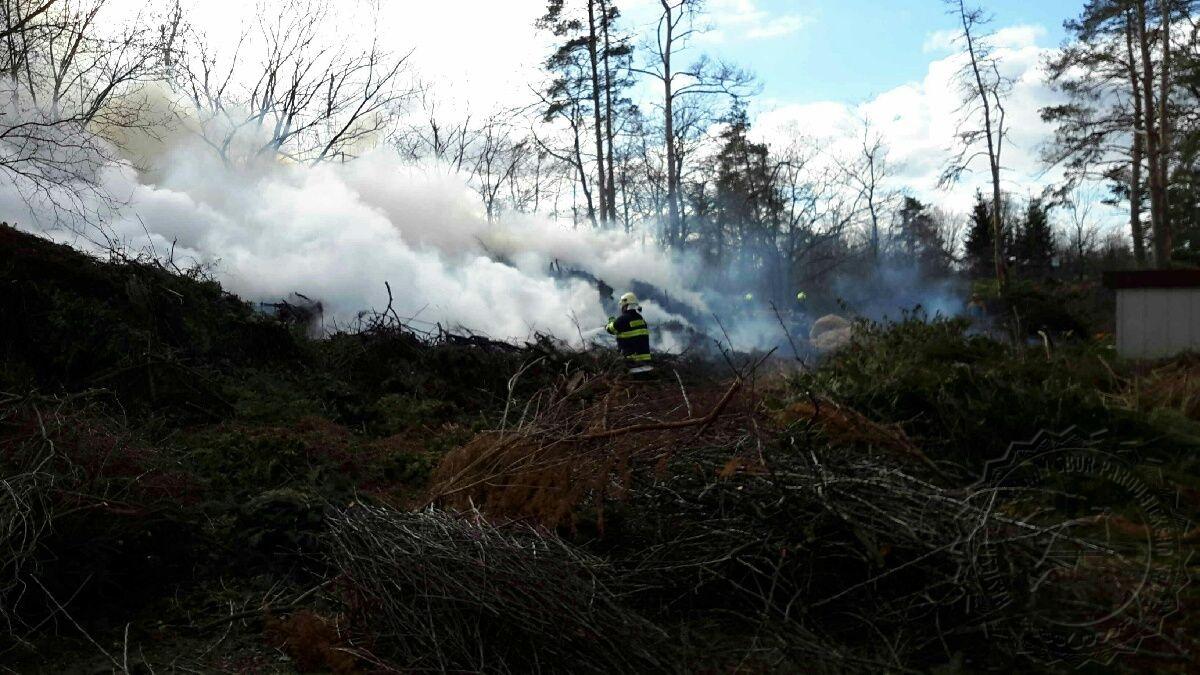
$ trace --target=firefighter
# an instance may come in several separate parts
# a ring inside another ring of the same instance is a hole
[[[987,312],[987,306],[983,298],[977,293],[972,295],[966,307],[968,317],[974,321],[981,321],[985,319]]]
[[[641,377],[649,376],[653,371],[648,325],[641,314],[637,297],[632,293],[626,293],[620,299],[620,307],[621,313],[619,317],[610,317],[605,330],[617,338],[618,347],[625,358],[631,374]]]

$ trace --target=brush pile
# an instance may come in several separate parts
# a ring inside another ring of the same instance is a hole
[[[332,518],[333,562],[352,593],[350,605],[368,631],[361,640],[381,647],[375,654],[406,669],[445,672],[527,672],[576,669],[597,672],[642,672],[664,669],[668,653],[662,631],[621,604],[617,578],[605,562],[529,525],[493,526],[477,513],[460,517],[437,511],[405,512],[359,505]]]
[[[1142,642],[1162,613],[1144,617],[1145,626],[1100,619],[1117,600],[1095,583],[1100,576],[1121,588],[1137,582],[1140,561],[1115,546],[1095,521],[1049,510],[1043,486],[1016,486],[993,480],[963,481],[971,469],[928,456],[899,423],[879,423],[820,394],[794,395],[798,384],[756,379],[746,368],[730,382],[629,384],[614,376],[567,377],[522,401],[510,401],[504,427],[482,433],[444,457],[432,477],[428,510],[414,513],[371,511],[372,531],[405,532],[402,541],[363,547],[345,525],[334,534],[335,548],[358,552],[343,562],[354,603],[377,604],[377,598],[412,598],[412,576],[419,570],[422,593],[439,597],[437,633],[445,644],[479,645],[480,634],[460,627],[478,625],[479,589],[493,589],[491,573],[538,599],[546,581],[544,548],[571,559],[573,568],[559,577],[574,580],[586,569],[606,604],[590,597],[587,604],[650,622],[638,635],[669,635],[672,669],[694,670],[922,670],[949,665],[1026,667],[1108,660]],[[385,636],[372,647],[392,667],[407,667],[435,628],[409,605],[387,614]],[[534,643],[542,622],[512,620],[500,645]],[[491,556],[480,528],[512,535]],[[572,612],[541,598],[546,613],[576,626]],[[468,663],[486,670],[511,668],[510,657]],[[537,669],[553,672],[571,668],[547,653]],[[470,650],[459,645],[444,664],[462,664]],[[427,543],[425,531],[438,531],[439,548]],[[440,561],[436,566],[416,563],[427,554]],[[601,659],[596,670],[622,669]],[[962,447],[960,456],[971,460],[978,451]]]
[[[19,603],[28,577],[28,568],[33,562],[39,540],[48,527],[44,502],[51,477],[42,470],[40,462],[16,474],[0,477],[0,620],[8,632],[14,631],[14,621],[19,619],[11,609]]]
[[[1051,670],[1090,662],[1146,670],[1197,670],[1195,591],[1188,585],[1200,499],[1200,411],[1195,362],[1186,358],[1144,369],[1115,359],[1102,343],[1082,342],[1025,348],[971,335],[963,322],[912,320],[885,326],[855,325],[852,340],[811,369],[714,350],[711,359],[656,357],[658,381],[630,383],[613,349],[572,350],[545,336],[517,346],[442,327],[417,329],[390,308],[365,314],[353,329],[318,340],[246,305],[203,278],[127,260],[103,262],[0,226],[0,315],[8,322],[0,333],[0,662],[20,672],[130,671],[271,672],[290,667],[306,671],[683,672]],[[1025,484],[994,470],[1017,443],[1074,426],[1081,430],[1051,442],[1052,455],[1103,462],[1039,466]]]
[[[612,374],[589,375],[579,372],[535,393],[521,405],[519,414],[506,408],[502,429],[484,432],[444,457],[432,477],[431,503],[455,509],[479,508],[493,517],[513,519],[532,518],[545,527],[578,527],[581,516],[591,515],[598,530],[603,532],[605,506],[611,499],[621,500],[631,485],[636,468],[657,467],[702,438],[709,446],[721,446],[734,454],[745,441],[745,420],[754,415],[752,397],[737,395],[745,385],[739,378],[722,390],[709,386],[690,393],[680,384],[631,384]]]
[[[0,618],[7,622],[8,636],[18,636],[35,629],[62,611],[58,603],[75,600],[75,617],[113,611],[105,602],[135,603],[145,600],[193,571],[196,528],[182,512],[195,491],[196,478],[170,469],[168,459],[138,444],[120,420],[109,417],[103,397],[87,394],[69,396],[11,398],[0,414]]]
[[[1062,523],[1039,523],[995,508],[1023,495],[988,485],[965,491],[939,487],[925,466],[865,457],[831,448],[803,433],[787,435],[787,445],[769,448],[765,466],[747,462],[731,476],[721,454],[694,453],[671,466],[672,479],[645,486],[629,501],[619,544],[610,550],[628,570],[630,581],[645,590],[640,600],[665,610],[722,621],[722,634],[743,636],[742,645],[757,645],[756,661],[775,670],[818,664],[824,669],[921,670],[949,663],[968,653],[971,663],[1050,663],[1075,656],[1055,646],[1065,635],[1040,615],[1065,586],[1033,592],[1029,581],[1053,573],[1062,560],[1046,561],[1047,551],[1091,550],[1097,546]],[[1127,567],[1119,572],[1131,580],[1136,570]]]

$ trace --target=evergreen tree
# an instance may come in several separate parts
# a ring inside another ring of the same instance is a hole
[[[1049,208],[1041,198],[1035,198],[1030,200],[1025,213],[1024,220],[1016,234],[1013,249],[1018,269],[1028,276],[1037,277],[1044,277],[1050,274],[1055,253],[1055,245],[1053,233],[1049,218]]]
[[[1171,221],[1175,230],[1175,251],[1178,259],[1193,264],[1200,264],[1200,165],[1195,148],[1185,146],[1180,155],[1180,164],[1173,173],[1170,194]]]
[[[1177,152],[1177,162],[1171,176],[1169,191],[1169,219],[1175,232],[1175,250],[1180,259],[1193,264],[1200,264],[1200,119],[1193,115],[1178,115],[1176,132]],[[1194,33],[1189,41],[1188,49],[1178,52],[1177,73],[1177,91],[1174,102],[1180,111],[1193,111],[1200,108],[1200,34]]]
[[[980,278],[990,275],[993,267],[993,249],[992,216],[991,206],[980,191],[976,193],[976,201],[971,213],[969,226],[965,242],[965,261],[969,275]]]
[[[705,228],[701,235],[703,249],[708,259],[723,266],[735,268],[742,272],[774,274],[778,258],[775,238],[779,230],[783,209],[783,200],[775,180],[774,167],[768,146],[749,139],[750,125],[744,106],[735,106],[726,121],[726,129],[720,134],[721,148],[714,160],[713,183],[710,190],[698,185],[692,192],[693,209],[704,217]],[[697,203],[698,199],[711,200],[710,204]],[[730,251],[738,251],[735,258]]]
[[[937,277],[946,275],[949,271],[949,258],[944,241],[936,219],[925,204],[913,197],[906,197],[898,215],[897,223],[899,254],[905,264],[916,266],[924,277]]]
[[[617,33],[615,23],[621,14],[611,0],[548,0],[546,12],[537,25],[562,39],[544,65],[555,76],[546,90],[547,106],[543,117],[548,121],[560,116],[567,118],[575,136],[574,160],[588,205],[589,217],[594,223],[608,225],[617,219],[614,146],[617,123],[613,119],[631,107],[621,92],[631,85],[630,62],[632,51],[627,38]],[[589,179],[584,170],[582,136],[590,135],[589,145],[594,146],[594,179],[588,188]],[[591,128],[587,135],[585,128],[589,123]]]
[[[1070,41],[1047,63],[1050,85],[1065,95],[1065,102],[1041,109],[1042,119],[1056,125],[1054,141],[1044,150],[1047,163],[1064,165],[1070,186],[1101,176],[1112,182],[1115,194],[1129,204],[1129,228],[1139,266],[1145,265],[1146,224],[1143,219],[1147,184],[1143,175],[1146,131],[1144,74],[1135,45],[1138,29],[1137,13],[1131,0],[1092,0],[1085,5],[1079,18],[1064,23]]]

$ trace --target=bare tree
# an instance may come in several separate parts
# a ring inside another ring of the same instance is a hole
[[[129,133],[152,134],[162,120],[152,117],[142,86],[163,76],[179,23],[177,7],[157,15],[145,10],[125,24],[103,21],[106,0],[0,0],[0,64],[6,75],[1,84],[4,104],[0,108],[0,166],[35,214],[70,224],[97,224],[105,211],[118,205],[117,199],[101,190],[100,178],[103,168],[122,161],[118,147]]]
[[[4,26],[0,30],[0,38],[7,39],[15,35],[19,35],[27,28],[33,27],[37,21],[53,7],[60,0],[39,0],[35,2],[23,2],[19,0],[4,0],[2,8],[5,20]],[[16,77],[15,71],[11,76]]]
[[[481,133],[476,123],[476,119],[468,104],[459,112],[445,111],[441,100],[431,92],[425,91],[421,94],[420,114],[415,117],[415,121],[395,131],[391,139],[392,144],[401,156],[411,161],[431,159],[441,163],[450,171],[464,171],[469,164],[470,150],[476,143]]]
[[[689,67],[681,67],[681,60],[695,37],[705,29],[698,22],[703,0],[659,0],[661,10],[657,22],[654,37],[648,47],[650,63],[634,71],[654,80],[662,88],[661,106],[664,123],[663,133],[667,168],[666,195],[668,220],[663,242],[671,246],[680,245],[684,239],[682,216],[683,210],[682,171],[683,161],[677,129],[677,109],[680,101],[689,97],[721,95],[737,98],[748,94],[754,82],[752,74],[726,63],[717,62],[701,57]]]
[[[1084,279],[1087,269],[1088,258],[1095,250],[1099,241],[1100,233],[1099,224],[1093,212],[1094,205],[1103,201],[1093,191],[1080,187],[1076,187],[1062,205],[1068,216],[1066,243],[1065,250],[1069,252],[1076,269],[1077,278]]]
[[[548,192],[548,185],[552,185],[555,179],[555,165],[548,155],[534,144],[532,130],[524,128],[520,137],[514,137],[512,148],[514,170],[509,175],[507,181],[508,205],[514,211],[520,213],[537,213],[541,207],[543,199]]]
[[[653,127],[638,109],[628,118],[629,126],[624,135],[622,146],[619,152],[621,171],[619,181],[622,187],[624,222],[626,232],[633,229],[635,215],[653,222],[660,222],[665,215],[666,193],[666,170],[660,146],[653,142]]]
[[[476,114],[467,102],[458,109],[447,105],[432,92],[426,91],[421,98],[421,110],[395,131],[390,141],[401,157],[413,162],[432,160],[448,172],[459,174],[479,196],[489,222],[494,221],[505,209],[520,212],[537,211],[551,183],[559,179],[546,152],[538,147],[534,132],[523,118],[533,107],[498,110],[485,115]]]
[[[958,75],[963,101],[960,110],[961,118],[957,134],[961,147],[942,174],[941,183],[945,186],[956,183],[977,159],[987,159],[992,185],[992,204],[993,259],[997,281],[1003,289],[1007,283],[1007,267],[1003,252],[1003,225],[1000,205],[1004,202],[1001,188],[1002,158],[1007,133],[1005,100],[1012,87],[1011,81],[1000,73],[1000,65],[983,30],[990,20],[980,8],[968,8],[964,0],[945,0],[959,21],[961,28],[960,38],[966,62]]]
[[[892,169],[888,157],[888,149],[882,135],[876,131],[869,119],[862,119],[861,124],[861,136],[855,157],[837,160],[846,181],[857,194],[867,218],[868,232],[868,253],[872,264],[879,264],[882,238],[881,227],[887,212],[898,196],[897,192],[888,188],[887,183],[892,176]]]
[[[483,126],[477,146],[473,151],[472,185],[483,202],[488,222],[493,222],[500,211],[500,197],[506,186],[514,197],[518,191],[515,185],[521,165],[528,157],[531,143],[528,139],[516,136],[513,126],[499,116],[491,117]]]
[[[958,264],[961,259],[960,250],[966,226],[966,219],[959,214],[954,213],[942,208],[934,207],[931,211],[939,238],[943,242],[946,259],[953,265]]]
[[[272,11],[260,3],[253,29],[243,33],[235,49],[222,58],[202,36],[192,36],[179,72],[180,88],[193,108],[186,114],[197,118],[202,139],[227,163],[262,158],[282,157],[295,162],[309,164],[354,158],[364,145],[382,138],[397,112],[417,95],[417,87],[405,79],[411,52],[397,56],[383,49],[377,38],[369,38],[365,47],[353,48],[343,36],[329,33],[334,16],[332,0],[288,0]]]
[[[776,244],[788,275],[787,287],[801,289],[823,281],[853,258],[853,253],[848,245],[848,233],[861,212],[858,196],[847,190],[841,167],[817,159],[817,143],[798,134],[781,152],[775,169],[776,183],[784,200],[784,209]]]

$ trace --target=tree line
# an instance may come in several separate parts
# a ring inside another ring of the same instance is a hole
[[[1046,64],[1049,82],[1063,101],[1040,112],[1056,131],[1042,151],[1045,165],[1064,169],[1061,184],[1020,196],[1006,179],[1012,86],[993,41],[987,8],[959,0],[941,0],[958,28],[960,115],[955,145],[940,179],[946,188],[976,175],[987,177],[970,214],[954,214],[917,199],[900,181],[885,138],[869,120],[861,120],[852,143],[835,152],[800,134],[770,145],[756,135],[748,107],[761,88],[752,73],[700,50],[708,22],[704,0],[656,0],[651,23],[634,29],[621,13],[621,0],[550,0],[532,28],[554,41],[543,63],[544,79],[530,84],[528,105],[480,112],[449,104],[411,68],[411,52],[393,50],[376,30],[357,42],[340,39],[329,27],[348,6],[327,0],[285,0],[261,9],[232,45],[217,43],[194,27],[179,3],[153,3],[121,25],[105,19],[107,0],[0,0],[0,61],[5,71],[6,104],[0,111],[1,168],[30,201],[69,217],[92,217],[103,166],[121,161],[114,150],[136,133],[154,134],[169,124],[193,133],[214,157],[232,166],[265,160],[308,164],[347,162],[380,146],[467,176],[489,220],[511,212],[544,214],[574,227],[618,230],[700,261],[713,271],[713,283],[738,292],[754,279],[753,291],[781,301],[838,275],[905,266],[929,277],[992,277],[1002,289],[1011,275],[1085,278],[1111,266],[1166,267],[1200,262],[1199,156],[1200,32],[1193,0],[1088,0],[1066,25],[1069,40]],[[1127,208],[1129,225],[1122,237],[1104,229],[1102,210]],[[164,90],[171,105],[155,103]]]

